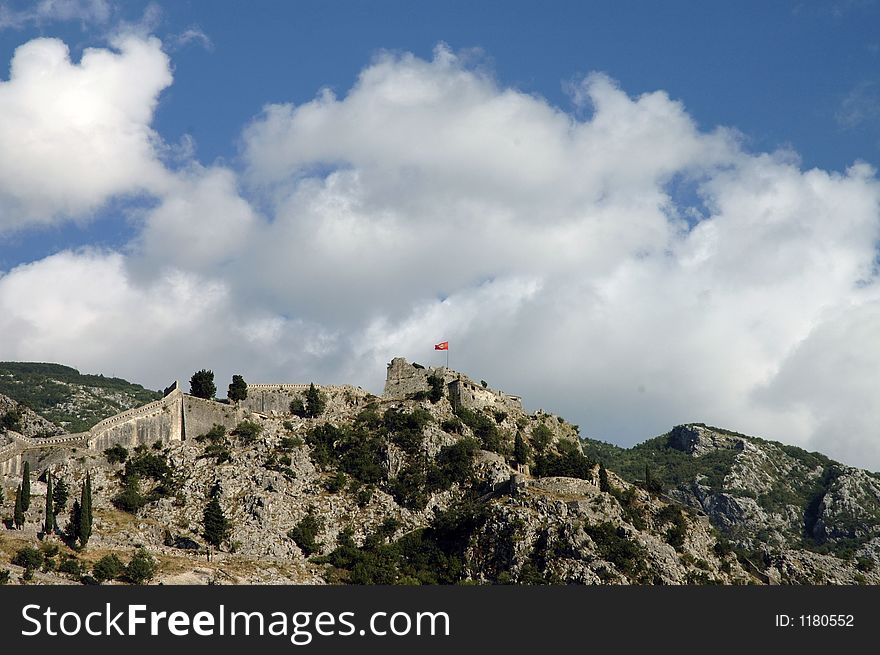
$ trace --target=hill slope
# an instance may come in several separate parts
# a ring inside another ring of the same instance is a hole
[[[864,570],[872,570],[880,552],[880,475],[841,464],[819,453],[810,453],[800,448],[699,424],[678,426],[668,433],[628,449],[592,440],[584,440],[584,452],[619,472],[625,480],[643,485],[647,473],[654,487],[687,506],[705,512],[715,526],[740,549],[768,563],[790,549],[805,551],[804,557],[813,558],[813,554],[833,555]]]
[[[99,375],[82,374],[74,368],[52,363],[0,362],[0,393],[27,406],[44,418],[71,433],[84,431],[103,419],[130,408],[139,406],[161,397],[161,393],[153,391],[119,378],[110,378]]]

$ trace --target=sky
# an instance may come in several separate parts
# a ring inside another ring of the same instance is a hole
[[[221,393],[234,372],[251,382],[353,383],[379,393],[392,356],[437,366],[446,359],[432,344],[449,340],[450,366],[580,425],[581,435],[629,446],[686,422],[702,422],[817,450],[855,466],[880,470],[880,182],[880,5],[866,0],[815,2],[295,2],[40,0],[0,4],[0,155],[0,359],[57,362],[161,388],[204,367],[214,370]]]

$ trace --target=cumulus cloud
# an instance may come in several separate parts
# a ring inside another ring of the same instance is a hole
[[[0,82],[0,231],[38,223],[49,223],[89,214],[113,196],[158,190],[165,182],[165,172],[155,153],[157,136],[150,126],[160,91],[171,83],[170,63],[158,40],[129,37],[117,40],[115,49],[85,49],[78,64],[71,61],[67,45],[56,39],[35,39],[17,48],[11,63],[9,80]]]
[[[844,172],[803,169],[792,152],[750,153],[742,148],[733,129],[700,130],[683,105],[660,90],[633,97],[599,73],[572,88],[572,108],[556,108],[543,99],[508,87],[440,45],[431,60],[385,53],[375,58],[343,97],[323,90],[310,103],[269,105],[242,132],[243,171],[192,162],[151,187],[156,203],[142,213],[142,229],[125,253],[69,252],[14,270],[0,280],[2,356],[57,360],[128,375],[156,386],[207,365],[226,377],[236,371],[252,381],[351,381],[379,391],[386,361],[397,354],[431,364],[433,342],[450,340],[452,365],[579,423],[583,434],[628,443],[661,433],[677,422],[703,421],[818,449],[857,465],[880,468],[875,395],[880,346],[876,258],[880,224],[880,188],[874,170],[858,162]]]

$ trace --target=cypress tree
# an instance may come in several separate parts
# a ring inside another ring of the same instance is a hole
[[[204,536],[207,542],[218,548],[224,540],[229,537],[231,525],[223,512],[222,508],[216,495],[212,495],[211,499],[206,506],[203,513],[204,529]]]
[[[528,464],[529,452],[529,448],[522,436],[521,432],[516,433],[514,445],[514,457],[517,463],[523,465]]]
[[[30,466],[28,461],[24,462],[23,477],[21,485],[21,495],[22,511],[27,512],[30,505],[30,495],[31,490],[30,485]]]
[[[607,472],[605,468],[603,463],[600,463],[599,474],[599,481],[600,491],[607,493],[611,491],[611,487],[608,478]]]
[[[44,533],[48,535],[54,532],[55,528],[55,521],[53,501],[53,485],[51,471],[47,475],[47,487],[45,507],[45,512]]]
[[[20,530],[24,523],[24,511],[22,505],[22,488],[20,484],[17,488],[15,498],[14,515],[13,520],[16,528]]]
[[[240,375],[233,375],[232,382],[229,386],[227,396],[230,401],[235,402],[246,400],[247,396],[247,385],[242,376]]]
[[[69,491],[68,487],[63,478],[57,481],[54,486],[53,497],[53,503],[56,513],[64,510],[68,499]]]
[[[80,513],[79,530],[78,537],[82,547],[85,547],[92,532],[92,495],[90,473],[87,473],[86,479],[81,492]]]
[[[80,502],[74,499],[70,516],[70,521],[67,530],[68,537],[73,540],[78,539],[80,534],[81,514],[81,509]]]

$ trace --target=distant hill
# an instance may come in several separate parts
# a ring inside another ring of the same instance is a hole
[[[585,455],[602,462],[628,482],[644,486],[646,475],[655,489],[685,505],[704,512],[725,537],[756,558],[787,549],[800,549],[859,562],[875,561],[880,550],[880,474],[844,465],[816,452],[700,424],[679,425],[668,433],[628,449],[589,439],[583,441]]]
[[[100,375],[83,374],[74,368],[52,363],[12,362],[0,362],[0,393],[29,407],[41,416],[71,433],[84,431],[103,419],[130,408],[139,406],[161,397],[161,393],[150,390],[122,379]]]

